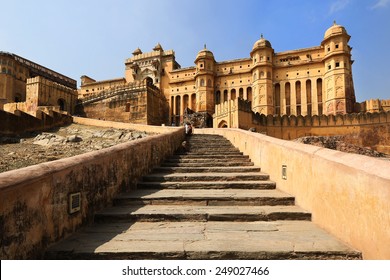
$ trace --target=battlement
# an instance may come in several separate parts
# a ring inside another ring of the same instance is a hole
[[[371,112],[346,114],[330,115],[296,116],[292,115],[288,116],[271,115],[267,115],[256,113],[251,110],[251,103],[241,99],[235,99],[216,105],[213,120],[214,127],[224,127],[239,128],[247,130],[252,129],[265,134],[282,139],[290,140],[306,136],[318,136],[349,135],[354,139],[354,144],[371,148],[384,153],[389,153],[390,149],[390,132],[388,128],[390,124],[390,111],[384,112],[385,111],[370,113]]]
[[[360,125],[381,124],[390,123],[390,112],[370,113],[371,112],[360,113],[356,113],[341,115],[326,115],[316,116],[318,115],[310,116],[295,116],[293,115],[289,116],[285,115],[281,116],[277,115],[267,115],[255,113],[251,112],[253,113],[253,123],[259,124],[263,126],[285,126],[308,127],[318,127],[333,126],[337,127],[341,126]]]

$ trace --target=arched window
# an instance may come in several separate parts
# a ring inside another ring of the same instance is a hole
[[[195,93],[191,95],[191,106],[190,110],[191,108],[194,112],[196,109],[196,95]]]
[[[249,87],[247,89],[247,100],[251,102],[252,102],[252,89],[253,88]]]
[[[204,79],[201,79],[200,82],[200,86],[202,86],[200,87],[205,86],[205,82]]]
[[[207,83],[207,87],[212,87],[212,84],[211,79],[208,79]]]
[[[218,90],[215,94],[215,104],[220,104],[221,102],[221,92],[219,91]]]
[[[189,107],[189,97],[187,94],[183,96],[183,108],[185,109]]]
[[[291,107],[290,109],[291,103],[291,98],[290,100],[291,94],[291,87],[289,82],[288,81],[285,85],[285,92],[286,108],[286,114],[289,115],[291,114]]]
[[[244,97],[244,95],[243,88],[240,88],[239,91],[239,98],[243,99]]]
[[[275,113],[276,115],[280,115],[281,110],[280,109],[281,100],[280,99],[280,84],[278,83],[276,84],[275,85],[274,97],[275,107]]]
[[[175,115],[174,107],[174,103],[175,97],[173,96],[171,96],[171,114],[172,116]]]
[[[311,95],[312,97],[311,90],[311,81],[309,78],[306,82],[306,92],[307,108],[307,115],[311,116],[312,114],[312,100]]]
[[[236,98],[236,91],[237,90],[233,89],[231,91],[231,100],[235,100]]]
[[[264,78],[264,72],[262,70],[260,73],[260,79]]]
[[[225,98],[222,100],[227,101],[228,99],[228,90],[224,90],[223,98]]]
[[[297,109],[296,114],[297,116],[302,114],[301,109],[301,83],[302,82],[298,81],[295,83],[296,93],[296,107],[297,105],[296,111]]]
[[[318,108],[318,114],[319,116],[323,114],[323,108],[322,91],[322,79],[320,78],[318,79],[317,80],[317,92]]]

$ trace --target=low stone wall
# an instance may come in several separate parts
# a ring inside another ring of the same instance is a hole
[[[38,259],[42,257],[47,246],[66,237],[82,226],[91,223],[95,212],[111,204],[113,198],[119,191],[128,191],[134,189],[137,181],[154,167],[160,164],[162,160],[173,153],[179,146],[184,138],[184,128],[176,128],[152,127],[151,130],[165,130],[165,133],[121,144],[105,149],[51,162],[44,163],[13,171],[0,173],[0,222],[1,244],[0,259]],[[68,213],[70,194],[81,192],[81,210],[73,214]],[[105,125],[121,125],[115,123]],[[98,122],[103,127],[103,121]]]
[[[213,125],[215,128],[225,126],[231,128],[240,128],[246,130],[253,128],[258,132],[274,137],[287,140],[295,139],[306,136],[324,136],[349,135],[348,142],[353,144],[374,149],[380,152],[390,153],[390,111],[377,113],[356,113],[343,115],[301,116],[294,116],[262,115],[252,112],[251,108],[251,103],[241,99],[234,99],[215,106],[216,111],[213,116],[214,120]]]
[[[323,148],[277,139],[257,133],[236,129],[197,129],[194,133],[202,133],[219,134],[224,136],[243,152],[249,156],[255,164],[261,167],[263,171],[269,173],[272,180],[276,182],[278,188],[295,196],[297,204],[312,213],[312,218],[314,222],[340,239],[363,253],[364,259],[390,259],[390,228],[390,211],[389,207],[390,195],[390,162],[374,158],[353,154],[349,154]],[[286,166],[286,179],[282,179],[282,166]]]
[[[73,117],[73,122],[78,124],[94,126],[106,127],[110,127],[120,129],[132,129],[140,131],[144,131],[150,133],[170,133],[179,129],[181,129],[177,127],[165,126],[156,126],[140,124],[128,123],[110,121],[106,121],[94,119],[78,117]]]

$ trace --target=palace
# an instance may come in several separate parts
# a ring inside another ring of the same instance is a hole
[[[233,119],[234,111],[229,102],[238,99],[248,113],[270,116],[314,116],[346,114],[357,112],[381,112],[390,110],[390,100],[371,100],[356,104],[352,70],[351,48],[348,44],[350,36],[344,27],[335,23],[324,32],[323,41],[317,46],[280,52],[275,52],[270,41],[261,36],[254,44],[249,53],[249,57],[217,62],[213,53],[204,46],[195,57],[194,66],[182,68],[175,58],[175,51],[165,50],[159,43],[149,52],[144,53],[138,47],[124,63],[124,77],[99,81],[85,75],[81,77],[81,87],[76,92],[76,81],[56,72],[16,55],[0,52],[0,109],[11,112],[19,110],[34,114],[34,110],[41,109],[46,106],[52,106],[68,113],[90,118],[156,125],[180,125],[187,121],[192,121],[195,126],[215,126],[241,127],[237,120],[234,124],[227,119]],[[249,126],[252,121],[248,119],[245,126]]]
[[[195,112],[203,112],[211,116],[215,113],[215,105],[237,98],[250,101],[253,112],[268,115],[317,115],[344,114],[354,112],[356,103],[353,82],[352,69],[351,48],[348,44],[350,37],[344,27],[335,23],[326,32],[320,46],[275,53],[271,43],[262,36],[259,40],[255,42],[250,52],[250,57],[218,62],[214,58],[213,53],[205,47],[199,51],[194,61],[195,66],[183,68],[176,62],[173,50],[164,51],[160,44],[156,45],[152,52],[144,53],[138,48],[133,52],[133,56],[125,61],[125,78],[97,82],[87,76],[83,76],[79,95],[81,99],[98,94],[109,89],[147,80],[151,84],[160,89],[161,93],[160,99],[166,99],[168,114],[167,118],[162,122],[180,124],[183,120],[183,115],[186,107]],[[127,105],[122,105],[125,110]]]
[[[0,109],[11,112],[18,110],[24,111],[34,115],[39,108],[50,106],[51,107],[58,107],[59,110],[73,113],[77,98],[77,82],[66,76],[29,60],[14,54],[5,52],[0,52]]]

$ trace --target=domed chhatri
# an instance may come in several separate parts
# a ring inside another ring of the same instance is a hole
[[[199,51],[195,60],[195,62],[202,58],[209,58],[214,60],[214,56],[212,52],[206,48],[206,44],[205,44],[203,49]]]
[[[263,34],[261,34],[261,37],[258,41],[257,40],[253,46],[252,50],[254,50],[258,48],[263,48],[265,47],[272,48],[271,43],[263,37]]]
[[[160,43],[159,43],[152,49],[155,51],[163,51],[163,49]]]
[[[330,28],[329,27],[326,31],[324,35],[324,40],[328,38],[336,35],[340,35],[344,34],[349,36],[346,30],[343,26],[337,24],[335,20],[333,24]]]
[[[142,54],[142,52],[140,48],[139,47],[135,50],[134,50],[132,54],[135,56],[136,55]]]

